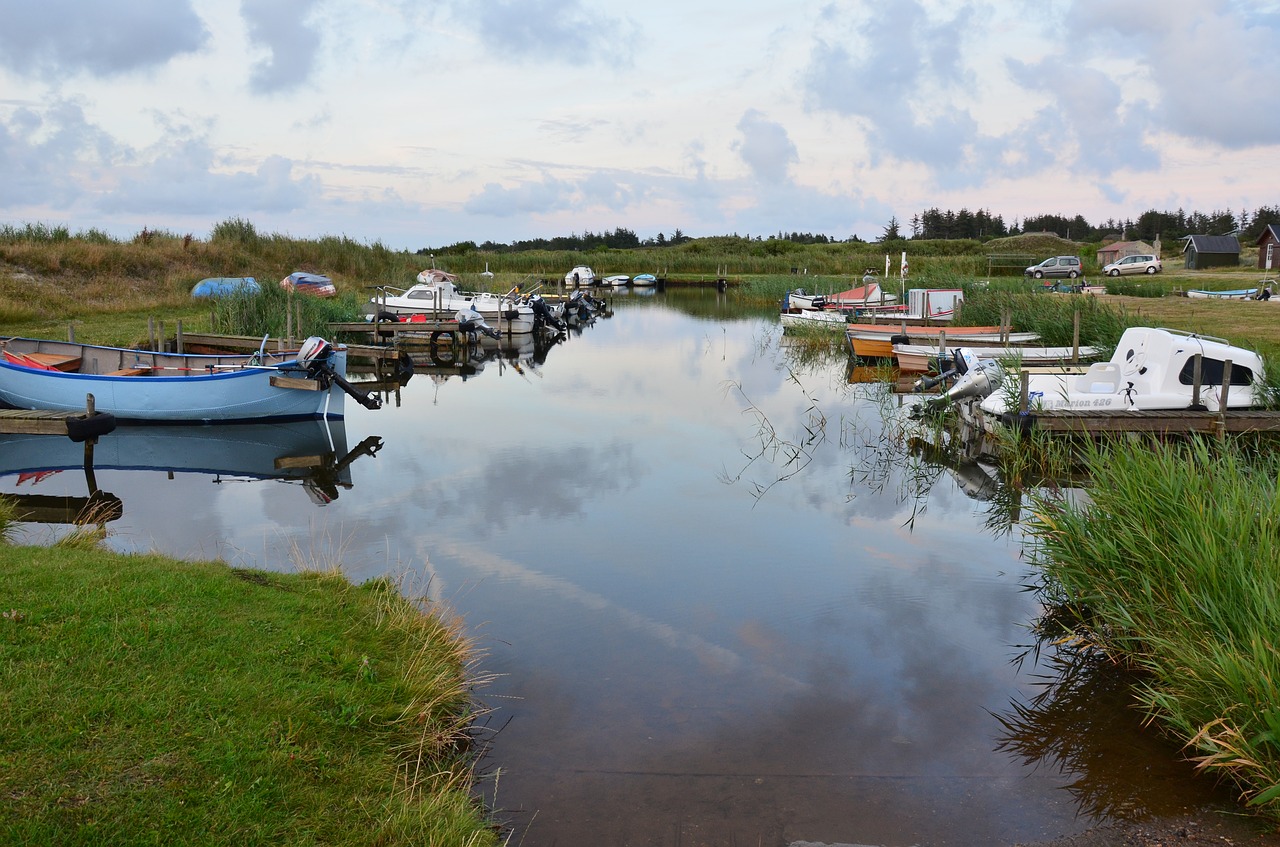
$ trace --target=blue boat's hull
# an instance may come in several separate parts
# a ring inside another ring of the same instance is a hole
[[[154,353],[134,354],[150,363],[144,375],[67,372],[40,369],[0,359],[0,401],[12,408],[83,413],[90,394],[98,411],[112,413],[118,421],[173,422],[230,422],[343,417],[345,393],[336,386],[323,387],[297,367],[248,365],[243,356],[171,356]],[[97,370],[89,363],[117,358],[120,350],[86,345],[79,347],[86,362],[82,369]],[[332,355],[334,372],[344,377],[346,354],[340,347]]]

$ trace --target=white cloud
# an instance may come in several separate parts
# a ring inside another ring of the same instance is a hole
[[[174,57],[201,49],[209,35],[189,0],[124,0],[110,3],[80,2],[76,0],[0,0],[0,65],[18,75],[57,79],[80,73],[113,76],[163,65]]]
[[[311,75],[320,41],[319,35],[306,21],[316,4],[316,0],[242,0],[241,11],[248,28],[250,40],[256,46],[267,50],[268,56],[254,63],[251,76],[251,84],[255,92],[268,94],[293,89],[305,83]]]

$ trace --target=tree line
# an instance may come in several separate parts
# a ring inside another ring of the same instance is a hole
[[[1254,210],[1198,212],[1148,210],[1135,219],[1109,219],[1093,224],[1081,215],[1069,216],[1050,214],[1034,215],[1007,223],[1002,216],[985,209],[941,210],[935,207],[912,215],[907,233],[894,216],[884,228],[879,243],[903,240],[987,240],[1028,233],[1048,232],[1079,242],[1099,242],[1107,238],[1149,241],[1175,241],[1189,235],[1238,235],[1244,243],[1255,242],[1267,225],[1280,225],[1280,206],[1262,206]],[[694,239],[678,228],[669,236],[660,232],[652,238],[641,239],[634,230],[618,227],[611,231],[574,233],[566,236],[518,240],[508,243],[463,241],[437,248],[423,247],[417,254],[510,253],[538,250],[557,251],[589,251],[595,249],[623,249],[678,246]],[[843,243],[841,239],[818,233],[780,231],[769,236],[745,236],[745,241],[809,244]],[[856,235],[851,235],[845,243],[866,243]],[[742,239],[736,234],[719,238]]]
[[[987,240],[1026,233],[1049,232],[1071,240],[1094,243],[1108,237],[1130,240],[1154,241],[1158,237],[1165,241],[1176,240],[1189,235],[1237,235],[1244,241],[1256,241],[1268,224],[1280,224],[1280,207],[1262,206],[1252,211],[1242,209],[1239,213],[1217,210],[1210,213],[1148,210],[1135,219],[1119,220],[1112,218],[1093,225],[1081,215],[1070,217],[1048,214],[1026,217],[1007,226],[1002,217],[985,210],[972,211],[963,208],[958,212],[933,208],[914,215],[910,222],[910,238],[936,240],[959,239]],[[885,229],[881,240],[893,240],[904,237],[896,220],[892,219]]]

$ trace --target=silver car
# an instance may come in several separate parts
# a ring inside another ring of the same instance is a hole
[[[1047,259],[1040,263],[1025,269],[1024,276],[1037,279],[1059,277],[1074,279],[1082,275],[1081,263],[1078,256],[1058,256]]]
[[[1162,264],[1159,256],[1148,254],[1137,254],[1124,257],[1103,267],[1103,274],[1110,276],[1116,276],[1137,273],[1153,274],[1162,271]]]

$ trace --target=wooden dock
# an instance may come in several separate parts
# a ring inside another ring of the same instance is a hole
[[[1082,410],[1056,410],[1027,413],[1028,426],[1048,432],[1096,434],[1127,432],[1162,434],[1183,434],[1199,432],[1221,435],[1254,432],[1280,432],[1280,411],[1241,410],[1219,412],[1180,410],[1091,412]]]
[[[86,398],[86,409],[82,412],[10,409],[0,409],[0,434],[15,434],[57,435],[69,437],[76,441],[84,441],[112,431],[115,427],[115,418],[112,414],[96,412],[94,396],[90,393]]]
[[[262,337],[241,336],[214,334],[185,333],[182,337],[182,352],[193,353],[205,353],[232,351],[239,352],[249,352],[258,350],[263,344]],[[358,357],[378,359],[394,359],[398,357],[398,351],[387,345],[372,345],[346,344],[349,357]],[[301,340],[272,338],[268,340],[268,348],[274,352],[281,352],[297,348]],[[353,325],[369,331],[373,324],[361,322]],[[394,325],[384,322],[381,327],[389,327]]]

